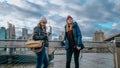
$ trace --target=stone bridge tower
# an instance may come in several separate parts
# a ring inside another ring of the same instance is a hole
[[[104,33],[102,30],[97,30],[94,34],[93,38],[93,42],[103,42],[105,38]]]

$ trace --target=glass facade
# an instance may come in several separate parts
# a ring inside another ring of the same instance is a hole
[[[5,40],[7,37],[7,29],[6,31],[5,27],[1,27],[0,30],[0,40]]]
[[[7,39],[7,29],[6,31],[5,27],[0,27],[0,40],[4,40]],[[7,49],[5,48],[0,48],[1,51],[2,49],[2,51]]]

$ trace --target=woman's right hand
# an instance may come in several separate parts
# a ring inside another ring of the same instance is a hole
[[[65,43],[65,40],[63,40],[61,41]]]
[[[81,48],[82,47],[78,47],[77,45],[77,50],[80,50]]]
[[[65,41],[63,41],[65,40],[61,41],[61,46],[64,46],[65,45]]]

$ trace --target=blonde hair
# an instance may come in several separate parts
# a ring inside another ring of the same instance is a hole
[[[67,22],[66,27],[66,32],[70,31],[74,28],[71,27],[73,27],[72,23],[68,24]]]

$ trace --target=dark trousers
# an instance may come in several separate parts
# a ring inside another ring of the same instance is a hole
[[[36,54],[37,58],[36,59],[36,68],[41,68],[42,66],[43,65],[44,65],[43,68],[48,68],[48,63],[49,65],[47,54],[46,56],[46,51],[44,47],[43,50],[41,52],[37,53]]]
[[[66,64],[66,68],[70,68],[71,61],[72,55],[74,52],[74,56],[75,68],[79,68],[79,56],[80,50],[78,50],[75,48],[71,49],[67,49],[66,57],[67,59]]]

